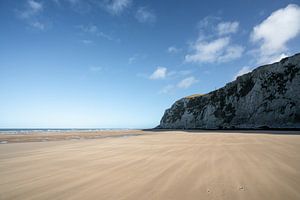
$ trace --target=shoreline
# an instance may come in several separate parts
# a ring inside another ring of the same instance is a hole
[[[0,134],[0,144],[16,143],[33,142],[46,142],[50,141],[73,140],[94,139],[98,139],[110,137],[125,137],[142,135],[141,131],[139,130],[112,130],[104,131],[106,130],[102,130],[100,131],[70,131],[64,132],[66,131],[56,132],[28,132],[24,133],[4,134]]]
[[[253,129],[233,130],[220,130],[188,129],[184,130],[170,129],[128,129],[124,130],[106,130],[84,131],[67,131],[43,132],[37,132],[35,131],[23,133],[6,134],[0,133],[0,144],[20,143],[33,142],[44,142],[68,140],[73,140],[98,139],[120,137],[128,137],[145,135],[154,134],[161,134],[166,133],[170,134],[175,133],[179,133],[186,134],[184,133],[203,134],[224,134],[228,133],[247,134],[263,134],[286,135],[300,135],[300,131],[296,130],[257,130]]]

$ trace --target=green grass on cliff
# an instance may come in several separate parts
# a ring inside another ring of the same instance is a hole
[[[189,99],[193,98],[205,95],[206,94],[194,94],[186,97],[184,97]]]

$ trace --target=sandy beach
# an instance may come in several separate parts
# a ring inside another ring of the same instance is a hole
[[[87,133],[67,133],[63,136],[55,136],[39,134],[33,134],[21,137],[17,135],[11,136],[4,135],[0,136],[0,140],[9,142],[0,146],[0,199],[110,199],[114,200],[125,199],[181,199],[259,199],[263,200],[268,199],[300,199],[300,135],[286,131],[280,132],[286,134],[269,134],[272,132],[253,131],[240,133],[236,131],[232,132],[228,131],[224,132],[209,131],[193,132],[176,131],[148,132],[136,130],[117,131],[85,135]]]

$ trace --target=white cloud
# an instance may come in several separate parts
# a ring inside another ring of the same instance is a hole
[[[235,59],[241,57],[242,54],[244,50],[244,48],[238,45],[231,45],[230,42],[230,37],[221,37],[223,38],[218,38],[209,42],[202,40],[202,38],[199,38],[192,46],[194,53],[186,55],[185,57],[185,61],[188,62],[202,63],[223,62],[227,62]]]
[[[198,37],[195,42],[191,43],[190,47],[192,51],[185,56],[185,62],[202,63],[212,63],[216,62],[219,63],[228,62],[241,57],[244,51],[244,47],[233,43],[232,41],[231,34],[238,32],[239,22],[235,21],[230,22],[222,21],[221,22],[221,18],[217,17],[208,16],[203,19],[198,23],[199,33]]]
[[[188,77],[180,81],[177,85],[178,88],[184,88],[184,89],[188,88],[192,85],[198,82],[198,81],[195,77],[191,76],[192,77]]]
[[[272,63],[277,62],[284,58],[288,57],[288,55],[284,53],[281,53],[281,54],[273,56],[274,57],[269,57],[269,62]]]
[[[139,7],[137,11],[135,16],[138,21],[142,23],[152,23],[156,21],[156,15],[151,11],[145,7]]]
[[[242,46],[238,45],[229,45],[224,51],[223,55],[221,55],[218,59],[219,62],[227,62],[241,57],[244,50],[244,48]]]
[[[214,38],[227,36],[238,32],[239,26],[239,22],[237,21],[222,21],[222,18],[214,16],[207,16],[201,20],[197,25],[197,27],[199,31],[199,35],[198,39],[200,38],[204,40],[212,39]]]
[[[252,71],[252,69],[250,67],[246,66],[244,67],[243,67],[234,75],[233,79],[234,81],[237,77]]]
[[[169,46],[171,47],[168,47],[167,51],[169,52],[167,53],[171,53],[175,54],[181,51],[182,50],[174,46]]]
[[[127,8],[131,5],[131,0],[106,0],[105,2],[105,6],[108,11],[112,14],[114,15],[118,15],[120,14]]]
[[[260,24],[254,27],[251,36],[251,41],[259,45],[259,49],[257,50],[258,54],[258,64],[265,64],[271,62],[276,58],[282,57],[288,50],[287,46],[287,42],[288,42],[300,34],[300,7],[294,4],[289,4],[287,7],[274,11],[271,15]]]
[[[240,22],[235,21],[233,22],[222,22],[217,25],[217,30],[219,35],[224,35],[228,34],[235,33],[238,31],[239,23]]]
[[[166,77],[167,73],[167,68],[163,67],[157,67],[157,69],[151,74],[149,78],[153,80],[158,79],[164,79]]]
[[[220,38],[215,40],[211,42],[207,42],[200,40],[199,40],[194,43],[192,48],[195,50],[195,53],[190,55],[186,55],[186,61],[189,62],[214,62],[224,49],[229,43],[230,42],[230,38],[228,37],[224,37],[226,38]]]

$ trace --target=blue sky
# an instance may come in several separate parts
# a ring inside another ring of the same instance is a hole
[[[175,100],[196,93],[205,93],[223,86],[237,76],[250,71],[260,65],[276,61],[283,57],[299,52],[300,42],[300,1],[293,0],[233,1],[163,0],[148,0],[142,1],[128,0],[0,0],[0,128],[66,128],[70,127],[79,128],[147,128],[157,126],[165,109],[171,106]]]

